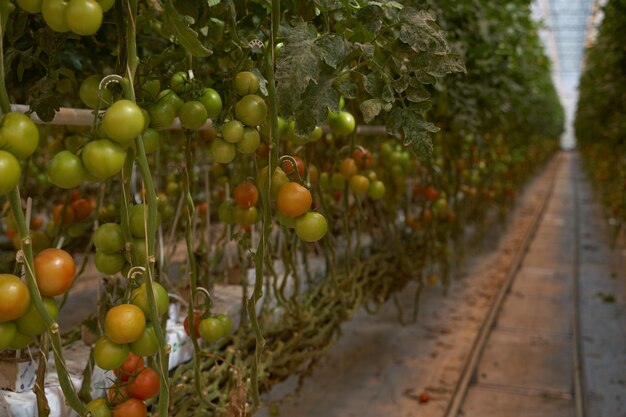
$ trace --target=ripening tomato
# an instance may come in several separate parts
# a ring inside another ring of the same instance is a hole
[[[57,186],[66,189],[70,189],[78,186],[83,183],[87,177],[87,172],[80,157],[67,150],[63,150],[55,155],[50,161],[48,167],[47,172],[51,182]]]
[[[361,197],[365,196],[370,186],[370,180],[364,175],[357,174],[350,177],[348,185],[350,189],[356,196]]]
[[[364,169],[368,169],[372,164],[372,155],[370,151],[366,149],[361,146],[357,146],[352,153],[352,157],[356,162],[359,168]]]
[[[121,382],[125,382],[139,373],[145,366],[143,357],[136,354],[130,351],[128,355],[122,365],[114,370],[114,374],[119,378]]]
[[[116,406],[113,411],[113,417],[147,417],[147,408],[144,402],[140,400],[135,398],[131,398],[120,404]]]
[[[159,393],[160,381],[158,373],[153,369],[149,367],[144,367],[137,375],[130,379],[128,387],[128,392],[130,396],[141,400],[146,400],[155,396]]]
[[[30,336],[36,336],[45,332],[48,327],[42,316],[37,309],[34,303],[31,303],[25,314],[18,318],[15,322],[19,333]],[[57,319],[59,310],[55,299],[51,297],[43,297],[42,300],[44,307],[48,314],[53,320]]]
[[[200,335],[198,330],[200,322],[202,319],[202,312],[197,310],[193,312],[194,331],[193,334],[196,339],[201,336]],[[189,337],[193,337],[190,331],[190,325],[189,318],[188,314],[185,318],[184,323],[184,327],[185,331]]]
[[[343,159],[340,165],[340,173],[345,179],[349,179],[353,176],[357,174],[358,168],[355,159],[351,158],[352,157],[348,157]]]
[[[24,315],[27,311],[31,303],[30,293],[26,284],[21,279],[14,275],[10,274],[0,274],[0,323],[8,322],[16,319]]]
[[[257,76],[253,73],[249,71],[243,71],[236,74],[235,81],[235,85],[237,92],[240,96],[246,96],[244,95],[254,94],[258,91],[259,87],[259,80]]]
[[[83,36],[87,36],[95,34],[99,29],[101,25],[103,17],[103,12],[99,3],[95,0],[70,0],[65,11],[65,15],[69,29],[74,33]]]
[[[256,207],[252,206],[246,209],[242,208],[236,205],[233,211],[233,219],[235,223],[243,227],[247,227],[255,224],[258,220],[258,211]]]
[[[133,290],[131,294],[131,302],[142,310],[145,316],[149,318],[150,316],[150,306],[148,300],[148,293],[146,283],[142,283],[139,287]],[[153,282],[153,292],[157,307],[158,316],[161,317],[168,311],[169,305],[169,296],[167,291],[159,282]]]
[[[97,398],[89,402],[86,406],[87,410],[91,412],[92,417],[112,417],[112,414],[108,404],[107,400],[103,398]]]
[[[61,249],[53,248],[49,248],[40,252],[34,259],[35,276],[39,290],[42,295],[51,297],[63,294],[71,288],[75,278],[76,272],[76,265],[71,255],[67,252]]]
[[[423,193],[426,199],[430,201],[434,201],[437,200],[440,194],[438,190],[433,186],[432,185],[427,187],[423,190]]]
[[[75,214],[75,219],[80,222],[88,218],[91,214],[93,210],[92,204],[88,200],[83,198],[79,198],[71,203],[70,206]]]
[[[146,319],[144,313],[138,306],[131,304],[121,304],[111,308],[107,313],[105,317],[105,335],[114,343],[122,344],[131,343],[139,339],[145,328],[146,324]]]
[[[306,242],[315,242],[323,238],[327,232],[327,222],[325,218],[322,214],[310,211],[301,216],[296,219],[295,230],[298,237]]]
[[[248,181],[244,181],[235,187],[233,191],[233,198],[238,206],[242,208],[246,209],[253,206],[257,203],[259,194],[256,186],[252,183]]]
[[[128,344],[118,344],[113,342],[105,336],[102,336],[96,343],[93,350],[95,363],[101,368],[105,370],[111,370],[121,367],[128,356],[130,350]]]
[[[312,197],[310,191],[305,187],[295,182],[289,182],[280,187],[277,197],[277,206],[280,212],[290,217],[298,217],[308,211],[312,203]]]

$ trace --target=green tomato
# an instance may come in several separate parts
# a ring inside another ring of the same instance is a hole
[[[196,130],[203,126],[207,120],[208,116],[207,111],[203,104],[199,101],[187,101],[179,110],[178,114],[182,126],[188,129]]]
[[[102,336],[96,343],[93,349],[94,360],[97,366],[105,370],[111,370],[121,367],[129,353],[130,349],[128,344],[118,344],[111,342],[106,336]]]
[[[116,253],[107,253],[97,250],[96,250],[94,258],[94,263],[97,270],[103,274],[112,275],[116,274],[122,270],[126,262],[124,255],[120,252]]]
[[[238,151],[243,154],[250,154],[255,152],[258,148],[260,144],[260,135],[256,128],[245,127],[243,137],[236,145]]]
[[[213,118],[217,117],[222,110],[223,105],[221,97],[217,91],[211,88],[205,88],[201,91],[201,95],[196,99],[203,104],[207,112],[208,118]]]
[[[21,175],[21,168],[17,159],[10,153],[0,149],[0,195],[4,195],[15,189],[19,182]]]
[[[30,336],[19,332],[18,331],[9,346],[9,347],[13,349],[19,350],[23,349],[33,342],[34,340],[33,336]]]
[[[3,116],[0,122],[0,149],[8,151],[14,155],[17,159],[25,159],[31,156],[37,148],[39,143],[39,131],[33,121],[27,116],[18,112],[10,112]]]
[[[354,131],[356,127],[356,123],[354,117],[348,112],[342,111],[337,114],[330,112],[328,121],[331,129],[335,134],[342,135],[348,135]]]
[[[104,132],[107,137],[124,147],[128,147],[133,140],[144,130],[145,124],[145,120],[141,108],[132,101],[125,99],[114,102],[105,113],[102,120],[102,127]]]
[[[151,356],[157,353],[159,348],[159,344],[156,335],[153,324],[151,322],[147,322],[144,330],[140,337],[135,341],[130,344],[131,351],[137,355],[142,356]]]
[[[234,215],[234,210],[237,204],[232,200],[227,200],[222,202],[218,208],[218,217],[220,221],[226,224],[230,225],[235,224]]]
[[[260,125],[264,122],[267,116],[267,106],[263,98],[256,95],[247,95],[237,102],[235,106],[235,112],[236,118],[246,125],[253,127]]]
[[[327,232],[327,222],[324,216],[319,213],[310,211],[296,219],[295,230],[298,237],[306,242],[316,242],[323,238]]]
[[[373,199],[380,199],[384,197],[386,191],[385,186],[383,182],[379,180],[378,180],[371,182],[371,183],[368,189],[368,196]]]
[[[99,226],[94,232],[92,237],[94,245],[98,251],[105,253],[114,253],[121,252],[125,246],[125,241],[121,226],[116,223],[106,223]]]
[[[143,238],[145,237],[147,224],[148,206],[144,204],[138,204],[131,207],[130,208],[128,213],[130,230],[134,237]],[[160,215],[157,210],[156,221],[158,226],[160,223]]]
[[[259,80],[255,74],[249,71],[243,71],[236,74],[235,85],[237,92],[240,96],[246,96],[244,95],[254,94],[258,91],[259,87]]]
[[[98,398],[89,402],[86,406],[87,410],[91,412],[92,417],[113,417],[107,400],[103,398]]]
[[[83,149],[81,157],[87,172],[97,179],[102,180],[109,178],[117,174],[122,170],[126,157],[126,153],[124,149],[116,143],[108,139],[100,139],[88,143]]]
[[[42,0],[17,0],[16,2],[20,8],[21,8],[27,12],[33,14],[41,12],[42,4]]]
[[[35,306],[35,305],[32,301],[26,313],[22,316],[15,320],[18,332],[30,336],[36,336],[43,333],[47,330],[47,325],[43,318]],[[54,297],[43,297],[42,299],[45,309],[54,321],[58,316],[58,307]]]
[[[160,139],[161,141],[160,133],[155,129],[151,128],[147,128],[142,134],[142,138],[145,154],[149,154],[153,153],[157,151],[160,145]]]
[[[169,85],[172,90],[177,93],[182,93],[190,91],[192,87],[192,82],[189,78],[188,74],[184,71],[180,71],[175,73],[171,76]]]
[[[256,207],[252,206],[248,208],[243,208],[236,206],[233,212],[233,216],[235,223],[243,227],[247,227],[255,224],[258,220],[258,211]]]
[[[139,307],[148,319],[150,316],[150,307],[147,292],[147,288],[145,282],[131,292],[131,303]],[[162,285],[157,282],[153,282],[153,293],[157,306],[157,310],[159,317],[163,316],[168,311],[169,305],[169,296],[167,290]]]
[[[102,96],[100,99],[100,92],[99,88],[102,77],[98,75],[91,75],[82,82],[79,91],[79,95],[84,104],[93,109],[97,108],[99,103],[99,109],[104,109],[112,103],[113,99],[113,95],[109,89],[105,88],[102,91]]]
[[[17,333],[17,328],[15,322],[7,322],[3,323],[0,323],[0,350],[3,350],[10,346],[11,343],[15,337]]]
[[[57,32],[67,32],[70,30],[68,24],[65,14],[68,4],[65,0],[43,0],[41,8],[42,15],[47,25],[53,30]]]
[[[213,342],[219,339],[225,335],[225,330],[224,325],[221,320],[215,317],[209,317],[201,320],[199,325],[198,330],[202,339],[207,342]]]
[[[159,101],[151,105],[147,110],[150,117],[150,126],[156,130],[160,130],[169,129],[174,121],[177,113],[176,107],[168,100],[159,100]]]
[[[164,101],[168,103],[174,107],[176,114],[180,108],[185,102],[173,90],[169,89],[165,89],[160,92],[157,97],[157,101]]]
[[[225,123],[222,128],[222,136],[225,141],[231,143],[237,143],[243,138],[244,134],[244,126],[240,121],[236,120],[232,120]]]
[[[103,13],[105,13],[111,9],[114,5],[115,4],[115,0],[97,0],[97,1],[101,7]]]
[[[72,32],[82,36],[87,36],[95,34],[99,29],[102,23],[103,13],[101,6],[96,0],[70,0],[66,8],[65,15],[68,26]]]
[[[232,321],[229,316],[219,313],[214,316],[222,323],[224,335],[225,336],[229,335],[232,330],[233,326]]]
[[[88,175],[86,170],[80,157],[67,150],[65,150],[56,154],[52,159],[49,164],[47,172],[52,184],[65,189],[69,189],[77,187],[85,181]]]
[[[279,223],[283,226],[291,229],[295,228],[296,220],[296,218],[293,218],[286,215],[279,211],[278,211],[277,215],[277,219]]]
[[[224,164],[230,163],[235,158],[236,154],[236,148],[234,144],[225,141],[221,139],[217,138],[211,144],[209,151],[211,156],[216,162]]]

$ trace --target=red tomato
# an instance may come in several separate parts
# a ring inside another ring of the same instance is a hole
[[[439,192],[436,188],[432,186],[427,186],[423,191],[425,198],[430,201],[436,201],[439,196]]]
[[[236,186],[233,191],[233,198],[239,207],[245,209],[249,208],[253,206],[257,203],[259,194],[256,186],[252,183],[248,181],[245,181]]]
[[[352,158],[356,161],[357,165],[362,169],[366,169],[370,167],[372,163],[372,155],[370,151],[360,146],[355,148],[352,154]]]
[[[91,214],[93,210],[92,205],[89,201],[83,198],[81,198],[72,202],[70,205],[75,215],[75,220],[80,221],[87,219]]]
[[[284,172],[290,177],[294,173],[294,169],[292,161],[288,159],[283,159],[281,162],[281,166]],[[304,178],[305,172],[305,164],[303,159],[297,156],[292,156],[295,160],[298,171],[301,178]]]
[[[53,248],[49,248],[40,252],[34,259],[35,278],[40,291],[43,296],[55,296],[63,294],[70,289],[74,281],[76,273],[76,265],[71,255],[62,249]]]
[[[194,311],[193,315],[194,327],[194,336],[196,339],[201,336],[200,335],[198,330],[200,322],[202,318],[202,313],[199,311]],[[184,321],[184,327],[185,331],[189,337],[193,337],[192,336],[190,332],[189,317],[187,316]]]
[[[303,186],[295,182],[288,182],[279,189],[277,197],[277,205],[280,212],[287,216],[295,218],[300,216],[310,209],[312,202],[312,197],[310,191]]]
[[[131,378],[128,387],[128,393],[133,397],[142,400],[146,400],[155,396],[159,393],[160,385],[160,381],[158,373],[149,367],[145,367],[133,378]]]
[[[121,367],[115,369],[114,374],[123,382],[128,381],[130,377],[134,376],[143,369],[145,368],[143,357],[136,354],[130,351],[127,357]]]
[[[124,402],[129,398],[129,396],[127,388],[127,384],[118,384],[116,383],[107,390],[107,398],[109,402],[113,407]]]
[[[113,411],[113,417],[147,417],[147,408],[144,402],[138,399],[131,398],[120,404],[115,407]]]
[[[64,208],[64,204],[58,204],[53,207],[52,214],[54,223],[60,224],[62,215]],[[74,221],[75,215],[74,211],[69,204],[65,209],[65,213],[63,219],[63,225],[70,225]]]

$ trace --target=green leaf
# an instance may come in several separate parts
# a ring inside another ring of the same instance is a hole
[[[221,0],[207,0],[207,4],[209,7],[213,7],[219,5],[221,2]]]
[[[383,100],[386,102],[390,103],[394,101],[395,101],[395,95],[394,90],[391,84],[385,84],[383,88],[382,95]]]
[[[399,39],[411,47],[414,51],[418,52],[427,51],[432,52],[449,53],[449,48],[442,31],[430,24],[436,20],[434,15],[430,12],[407,7],[400,11],[400,19],[402,23],[400,27]]]
[[[356,83],[351,79],[345,79],[338,84],[337,88],[343,97],[349,99],[353,99],[357,98],[358,94],[358,87]]]
[[[339,92],[333,88],[334,77],[328,76],[318,80],[318,84],[310,83],[304,94],[302,95],[301,100],[295,111],[295,128],[297,135],[307,135],[313,131],[316,126],[320,126],[328,116],[328,108],[335,112],[339,111],[338,105],[340,98]]]
[[[362,102],[359,107],[361,112],[362,112],[365,123],[370,123],[375,117],[379,115],[381,111],[390,111],[393,106],[389,103],[377,98],[368,100]]]
[[[430,133],[434,133],[440,130],[435,125],[424,120],[422,115],[409,106],[408,108],[396,108],[392,110],[390,116],[387,121],[387,127],[388,133],[392,135],[398,132],[402,133],[404,145],[411,148],[411,150],[419,155],[429,155],[432,151],[432,142],[430,137]]]
[[[384,83],[379,73],[377,72],[370,72],[367,76],[363,78],[363,85],[365,89],[368,94],[374,97],[380,97],[383,91]]]
[[[406,94],[407,100],[415,103],[419,103],[427,100],[432,96],[425,88],[421,87],[412,87],[407,90]]]
[[[199,41],[197,32],[196,32],[190,27],[186,18],[175,9],[172,2],[168,0],[165,4],[163,15],[163,30],[172,36],[192,55],[198,57],[207,57],[213,53],[208,49]]]
[[[259,81],[259,89],[262,93],[263,95],[267,96],[268,94],[267,85],[267,81],[258,68],[254,67],[250,71],[256,75]]]
[[[348,54],[348,48],[345,39],[339,36],[331,34],[327,34],[317,38],[315,44],[318,48],[320,56],[325,63],[335,69],[345,59]]]

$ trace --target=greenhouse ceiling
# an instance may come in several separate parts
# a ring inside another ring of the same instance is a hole
[[[548,53],[553,63],[553,77],[568,115],[567,130],[562,141],[564,147],[572,147],[574,142],[571,126],[577,99],[577,88],[583,64],[585,45],[593,40],[595,29],[601,17],[599,12],[600,6],[606,2],[602,0],[537,0],[533,5],[534,16],[543,22],[545,27],[541,34]]]

